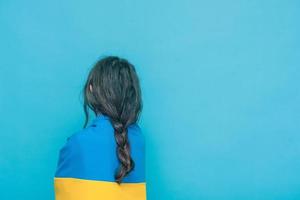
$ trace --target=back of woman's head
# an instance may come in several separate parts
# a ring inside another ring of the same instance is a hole
[[[117,183],[121,183],[123,178],[133,170],[134,166],[134,162],[131,157],[130,152],[130,144],[128,138],[128,126],[137,122],[142,108],[141,90],[138,78],[134,66],[125,59],[114,56],[109,56],[101,59],[94,65],[89,74],[83,90],[84,98],[84,110],[86,118],[84,126],[85,128],[89,120],[89,107],[96,115],[103,114],[108,116],[114,129],[114,133],[117,147],[116,152],[120,164],[116,171],[115,176],[115,180]]]

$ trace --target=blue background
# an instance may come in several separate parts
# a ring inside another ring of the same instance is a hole
[[[113,54],[125,57],[135,64],[141,80],[145,105],[141,123],[147,142],[147,171],[148,199],[163,200],[203,199],[208,200],[265,200],[300,199],[300,36],[300,2],[295,0],[211,1],[130,0],[116,1],[31,1],[12,0],[0,2],[1,43],[0,48],[0,113],[0,196],[0,200],[17,199],[53,199],[53,177],[59,150],[69,135],[82,127],[84,119],[81,104],[80,91],[89,69],[100,56]]]

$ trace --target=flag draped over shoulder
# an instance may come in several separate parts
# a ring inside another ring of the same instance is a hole
[[[57,167],[54,178],[54,182],[55,196],[56,200],[98,200],[102,199],[107,200],[146,200],[145,162],[144,159],[145,150],[144,139],[141,130],[137,124],[131,125],[128,129],[128,136],[131,148],[131,156],[135,163],[135,167],[128,176],[125,177],[120,185],[114,181],[114,174],[119,165],[119,162],[116,155],[116,143],[114,137],[114,131],[107,116],[101,115],[96,117],[90,125],[84,129],[75,133],[68,138],[64,146],[60,149]]]

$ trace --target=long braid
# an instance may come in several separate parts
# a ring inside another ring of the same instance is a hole
[[[135,89],[132,84],[133,82],[132,78],[130,76],[130,80],[128,84],[128,89],[126,94],[125,95],[120,107],[120,113],[121,113],[119,117],[120,120],[112,120],[112,123],[115,131],[114,133],[116,141],[117,146],[116,150],[117,156],[120,162],[119,168],[117,170],[115,175],[115,179],[117,183],[120,183],[125,176],[131,171],[134,169],[135,164],[131,156],[130,147],[130,143],[128,137],[128,127],[132,122],[136,120],[134,115],[128,115],[128,114],[135,110],[131,107],[133,106],[129,106],[130,103],[134,103],[133,99],[135,99],[136,93]],[[130,71],[129,69],[129,73],[133,73]],[[130,102],[129,104],[127,103]]]
[[[128,139],[127,128],[125,125],[120,122],[116,121],[112,121],[112,124],[114,128],[114,133],[116,141],[117,149],[116,147],[116,152],[118,159],[120,163],[119,167],[116,172],[115,174],[115,178],[116,182],[120,184],[122,180],[134,167],[134,162],[131,157],[130,152],[130,144]]]

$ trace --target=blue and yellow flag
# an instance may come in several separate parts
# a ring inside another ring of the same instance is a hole
[[[125,177],[120,185],[114,181],[115,170],[119,167],[119,162],[116,155],[116,144],[114,136],[114,131],[109,119],[106,115],[98,115],[89,126],[82,130],[75,133],[68,138],[66,143],[60,150],[58,163],[54,178],[55,200],[142,200],[146,200],[145,163],[144,157],[145,151],[144,139],[139,126],[136,123],[128,127],[128,134],[131,150],[131,156],[135,163],[135,166],[128,176]]]

